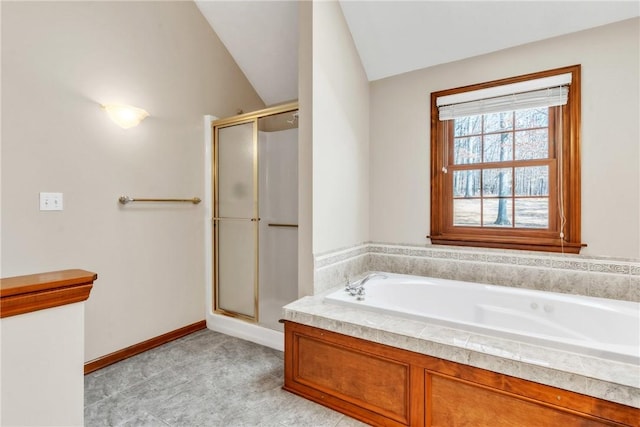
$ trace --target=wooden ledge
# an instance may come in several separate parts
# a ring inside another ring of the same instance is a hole
[[[78,269],[51,272],[0,279],[0,318],[12,316],[82,301],[88,299],[93,283],[98,278],[96,273]]]

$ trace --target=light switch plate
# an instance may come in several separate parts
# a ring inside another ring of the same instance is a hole
[[[63,211],[63,193],[40,192],[40,211]]]

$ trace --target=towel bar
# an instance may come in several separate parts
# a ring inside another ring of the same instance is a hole
[[[189,199],[174,199],[152,198],[133,198],[129,196],[122,196],[119,198],[119,202],[124,205],[125,205],[131,202],[186,202],[195,204],[199,204],[201,201],[201,199],[196,197]]]

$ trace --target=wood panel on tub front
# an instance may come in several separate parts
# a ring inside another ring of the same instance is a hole
[[[635,408],[493,372],[412,352],[287,321],[285,325],[285,389],[375,426],[416,426],[439,427],[469,426],[505,427],[640,426],[640,410]]]

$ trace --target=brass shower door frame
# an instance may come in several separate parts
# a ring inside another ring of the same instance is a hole
[[[212,304],[214,312],[232,317],[238,318],[255,323],[259,322],[259,223],[260,219],[259,212],[259,175],[258,152],[258,123],[261,118],[298,110],[298,102],[293,102],[227,118],[216,120],[211,123],[213,140],[212,161],[212,187],[213,213],[212,221],[213,239],[212,269],[213,281],[213,299]],[[253,123],[253,207],[253,217],[247,219],[254,222],[254,239],[253,258],[255,276],[254,277],[254,316],[249,316],[245,314],[221,308],[219,302],[219,233],[217,224],[221,220],[219,214],[218,179],[218,160],[219,130],[224,128],[249,123]]]

